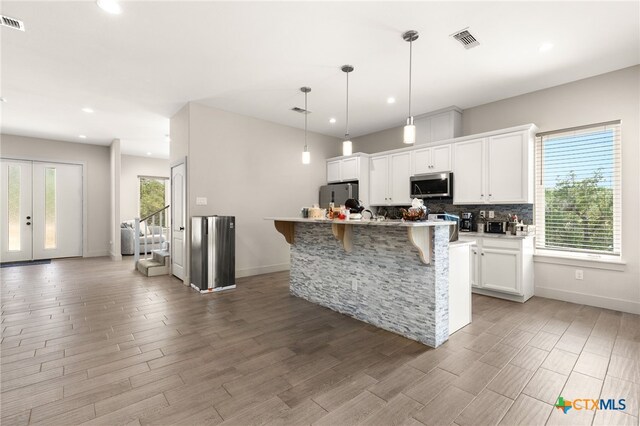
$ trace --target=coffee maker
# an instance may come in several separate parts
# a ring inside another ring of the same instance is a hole
[[[471,232],[473,229],[473,213],[467,212],[461,214],[460,227],[460,232]]]

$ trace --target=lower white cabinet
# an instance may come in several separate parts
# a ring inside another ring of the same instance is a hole
[[[473,291],[477,293],[522,302],[533,296],[534,290],[533,261],[533,237],[516,238],[489,236],[464,236],[459,239],[468,241],[475,240],[476,244],[472,245],[470,253],[470,279]]]
[[[471,244],[461,242],[455,242],[449,244],[449,334],[452,334],[470,323],[472,318],[471,290],[470,283],[470,257],[469,252]]]

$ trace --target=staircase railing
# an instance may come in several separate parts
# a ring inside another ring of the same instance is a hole
[[[140,259],[140,253],[142,248],[144,250],[142,259],[147,259],[152,257],[152,251],[154,246],[163,249],[165,248],[168,236],[168,226],[166,226],[168,221],[168,211],[169,205],[166,206],[148,215],[141,219],[137,218],[134,219],[134,264],[137,268],[137,263]],[[143,234],[141,242],[141,229],[143,229]],[[152,250],[148,250],[150,246]],[[158,229],[161,232],[157,233]],[[155,245],[157,241],[158,246]]]

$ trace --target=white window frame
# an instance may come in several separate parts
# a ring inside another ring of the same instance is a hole
[[[535,197],[534,214],[537,233],[535,254],[538,261],[548,263],[559,263],[552,260],[557,257],[562,263],[581,265],[584,261],[597,262],[602,265],[604,269],[610,269],[606,264],[625,264],[622,260],[622,234],[621,230],[622,212],[622,186],[621,182],[622,174],[622,163],[621,153],[622,149],[621,132],[621,120],[599,123],[540,133],[536,134],[535,155]],[[607,128],[614,128],[614,171],[613,194],[613,213],[614,253],[593,252],[568,249],[564,250],[544,247],[541,236],[544,235],[545,224],[544,199],[544,179],[542,167],[543,137],[569,135],[573,132],[581,132],[591,130],[595,131]]]

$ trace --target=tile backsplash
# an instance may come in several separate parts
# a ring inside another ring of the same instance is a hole
[[[474,221],[478,219],[480,210],[485,210],[488,221],[488,211],[494,211],[495,216],[494,220],[507,220],[509,214],[516,214],[519,220],[521,220],[526,224],[533,224],[533,204],[490,205],[455,205],[444,200],[436,200],[434,201],[426,201],[425,203],[429,210],[429,213],[443,213],[445,212],[460,215],[464,212],[470,212],[474,214]],[[377,207],[377,215],[385,215],[391,219],[401,218],[400,206],[396,207]],[[408,205],[403,208],[408,208]]]

